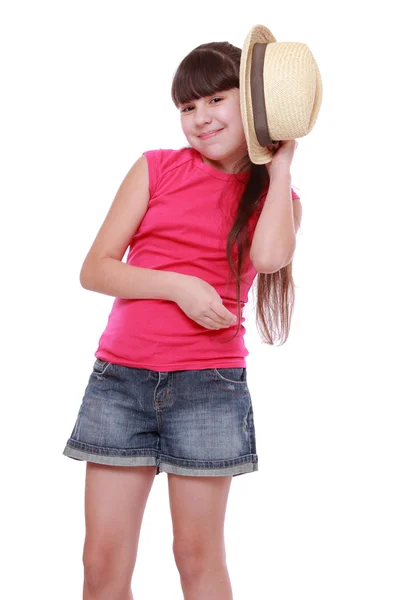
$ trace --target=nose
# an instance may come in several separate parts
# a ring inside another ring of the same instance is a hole
[[[198,105],[195,110],[194,120],[195,124],[198,128],[200,128],[205,124],[206,124],[210,123],[212,119],[210,113],[210,109],[211,108],[206,105],[202,106]]]

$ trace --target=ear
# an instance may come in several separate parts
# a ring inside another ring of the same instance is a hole
[[[295,228],[295,232],[297,235],[298,230],[299,230],[302,218],[302,206],[299,198],[298,197],[293,199],[293,212]]]

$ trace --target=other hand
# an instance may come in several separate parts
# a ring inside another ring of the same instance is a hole
[[[215,288],[205,281],[198,277],[185,275],[182,284],[177,289],[175,301],[181,310],[191,319],[203,327],[217,330],[223,328],[228,328],[236,323],[236,315],[231,312],[224,306],[221,298]]]

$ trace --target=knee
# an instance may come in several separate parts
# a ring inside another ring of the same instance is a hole
[[[179,541],[175,540],[173,544],[173,551],[176,564],[181,576],[185,579],[194,579],[202,573],[211,565],[214,567],[225,565],[225,554],[224,549],[219,549],[215,546],[211,548],[210,545],[203,544],[199,541]]]
[[[108,586],[113,579],[113,574],[109,564],[102,558],[98,556],[97,557],[93,556],[89,557],[85,556],[83,560],[84,572],[84,584],[92,593],[99,592]]]
[[[106,553],[100,553],[85,554],[83,557],[84,577],[85,588],[93,594],[99,593],[103,590],[129,588],[132,576],[131,572],[121,572],[121,566],[118,567],[117,560]]]
[[[174,542],[173,547],[173,551],[176,564],[181,576],[185,578],[192,578],[200,571],[203,560],[203,554],[201,549],[198,545],[183,544],[178,542]]]

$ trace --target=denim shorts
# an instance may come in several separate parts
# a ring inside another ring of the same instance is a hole
[[[157,466],[156,474],[163,472],[193,476],[234,476],[258,470],[252,401],[247,383],[247,368],[214,368],[165,372],[124,366],[96,359],[82,400],[74,427],[63,452],[65,456],[78,460],[117,466]]]

